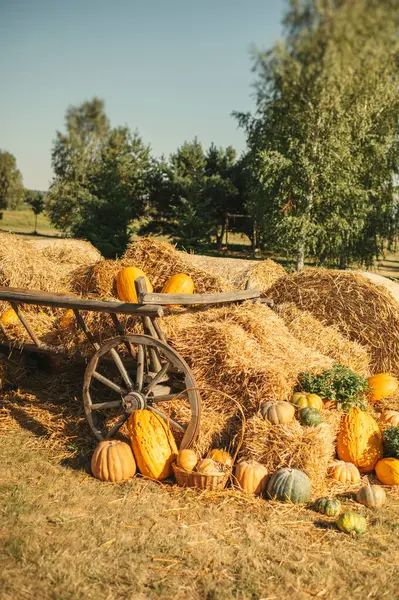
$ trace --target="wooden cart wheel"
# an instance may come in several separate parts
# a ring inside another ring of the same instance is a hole
[[[200,421],[201,403],[200,396],[196,390],[190,390],[180,396],[176,403],[182,398],[185,405],[183,412],[185,416],[185,423],[175,419],[169,410],[176,395],[183,390],[197,386],[189,367],[183,358],[170,346],[148,335],[127,335],[113,338],[107,341],[97,350],[86,369],[84,377],[83,394],[84,406],[88,423],[97,439],[101,440],[114,437],[134,410],[145,409],[151,410],[167,421],[177,437],[181,439],[180,448],[187,448],[192,445],[198,434]],[[110,412],[114,421],[110,424],[105,421]],[[94,395],[95,393],[99,401],[93,401]]]

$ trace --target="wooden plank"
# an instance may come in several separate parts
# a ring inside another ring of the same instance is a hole
[[[161,306],[144,306],[140,304],[129,303],[114,301],[91,300],[75,297],[71,297],[61,294],[55,294],[32,290],[22,290],[18,288],[4,287],[0,287],[0,300],[11,302],[59,308],[68,308],[98,312],[122,314],[130,314],[139,316],[158,317],[163,317],[163,310]]]
[[[12,302],[11,301],[11,305],[18,317],[25,329],[35,345],[39,348],[41,347],[41,343],[40,341],[31,327],[28,321],[23,314],[18,303]]]
[[[225,303],[231,302],[242,301],[250,299],[256,299],[260,297],[260,291],[251,289],[250,290],[246,290],[231,292],[224,292],[212,294],[173,294],[151,293],[147,292],[140,295],[140,300],[143,304],[162,305],[170,305],[174,304],[187,305],[199,305]]]

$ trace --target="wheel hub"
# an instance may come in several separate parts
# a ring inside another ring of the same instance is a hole
[[[141,410],[146,408],[146,401],[145,397],[142,393],[135,391],[131,391],[123,398],[122,403],[122,407],[126,414],[130,414],[136,410]]]

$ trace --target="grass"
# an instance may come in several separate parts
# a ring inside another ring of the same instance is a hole
[[[93,442],[83,418],[77,373],[73,387],[73,369],[70,379],[38,379],[29,394],[20,390],[5,393],[1,413],[0,462],[2,466],[0,484],[0,587],[2,600],[39,598],[43,600],[108,599],[243,600],[297,598],[397,599],[397,581],[399,516],[399,493],[388,490],[388,503],[376,513],[358,505],[348,496],[343,500],[345,508],[359,511],[368,518],[368,533],[356,539],[337,531],[331,520],[305,507],[295,507],[248,497],[232,490],[214,494],[183,490],[169,484],[160,484],[138,477],[120,485],[98,482],[88,474],[87,469]]]
[[[33,211],[30,209],[25,209],[21,210],[3,210],[3,218],[0,222],[0,230],[4,231],[8,231],[25,234],[33,234],[34,230],[34,225],[35,219]],[[55,236],[61,235],[51,224],[47,215],[43,214],[38,215],[38,235]]]

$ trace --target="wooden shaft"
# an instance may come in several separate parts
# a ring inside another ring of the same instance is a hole
[[[18,304],[14,302],[10,302],[11,305],[28,334],[36,346],[40,349],[41,345],[40,341],[30,326],[29,322],[27,320],[22,313]]]
[[[73,310],[77,321],[79,326],[86,336],[89,341],[96,350],[100,349],[100,345],[95,340],[93,336],[89,330],[88,330],[85,322],[78,309],[74,308]]]
[[[232,292],[225,292],[213,294],[173,294],[151,293],[147,292],[140,295],[140,300],[143,304],[162,305],[173,305],[177,304],[184,305],[197,305],[225,303],[256,299],[260,298],[260,291],[258,290],[248,289],[250,290],[244,290]]]

